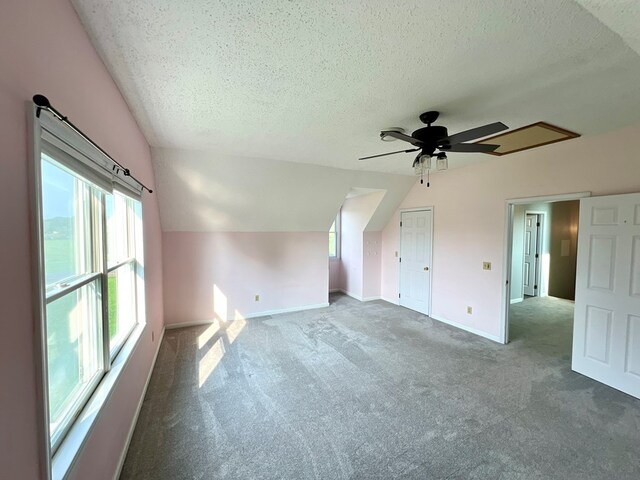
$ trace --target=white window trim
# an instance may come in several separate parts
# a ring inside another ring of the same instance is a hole
[[[64,480],[72,470],[91,432],[109,400],[126,366],[135,352],[146,327],[146,320],[144,292],[144,267],[141,267],[136,279],[138,322],[116,353],[112,363],[105,366],[106,371],[52,457],[49,427],[48,398],[48,381],[46,373],[47,351],[47,340],[43,318],[46,307],[46,293],[44,265],[44,242],[41,218],[41,161],[43,124],[82,158],[82,163],[95,162],[90,168],[108,169],[110,160],[67,127],[44,111],[37,119],[35,106],[27,101],[29,131],[32,137],[29,143],[29,179],[30,211],[32,230],[32,266],[34,319],[36,323],[34,357],[36,364],[37,396],[38,407],[37,416],[41,478],[49,480]],[[113,176],[114,188],[134,198],[140,196],[141,188],[130,179]]]

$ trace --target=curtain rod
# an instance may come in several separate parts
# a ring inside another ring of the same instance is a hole
[[[129,169],[125,167],[108,154],[108,153],[97,144],[64,116],[53,107],[46,96],[39,94],[33,95],[33,103],[37,106],[36,113],[36,117],[39,118],[42,110],[46,110],[69,127],[114,163],[113,169],[115,170],[122,171],[125,176],[129,177],[137,183],[138,183],[143,190],[147,190],[150,194],[154,192],[132,175]]]

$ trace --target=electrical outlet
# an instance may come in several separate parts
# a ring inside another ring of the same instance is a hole
[[[491,270],[491,262],[483,262],[483,269],[486,270]]]
[[[471,306],[467,306],[467,314],[471,315],[472,313],[472,308]]]
[[[260,300],[260,295],[256,294],[255,296],[255,300],[256,302]]]

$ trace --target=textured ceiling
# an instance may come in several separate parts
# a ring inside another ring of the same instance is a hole
[[[638,48],[638,2],[545,0],[296,1],[118,0],[72,0],[93,41],[126,98],[151,145],[160,147],[204,150],[237,156],[311,163],[343,168],[412,174],[410,154],[359,162],[356,157],[401,149],[406,144],[381,142],[376,135],[381,128],[399,126],[411,131],[420,126],[416,116],[427,109],[442,110],[441,121],[451,133],[498,120],[514,128],[542,120],[587,135],[612,130],[640,120],[640,57],[633,48]],[[489,158],[481,155],[450,154],[450,167]]]
[[[637,0],[577,0],[577,2],[589,11],[604,24],[620,35],[621,38],[633,49],[640,54],[640,2]]]

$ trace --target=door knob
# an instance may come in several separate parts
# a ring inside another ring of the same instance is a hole
[[[427,265],[425,268],[424,266],[424,271],[428,271],[429,269],[429,268]]]

